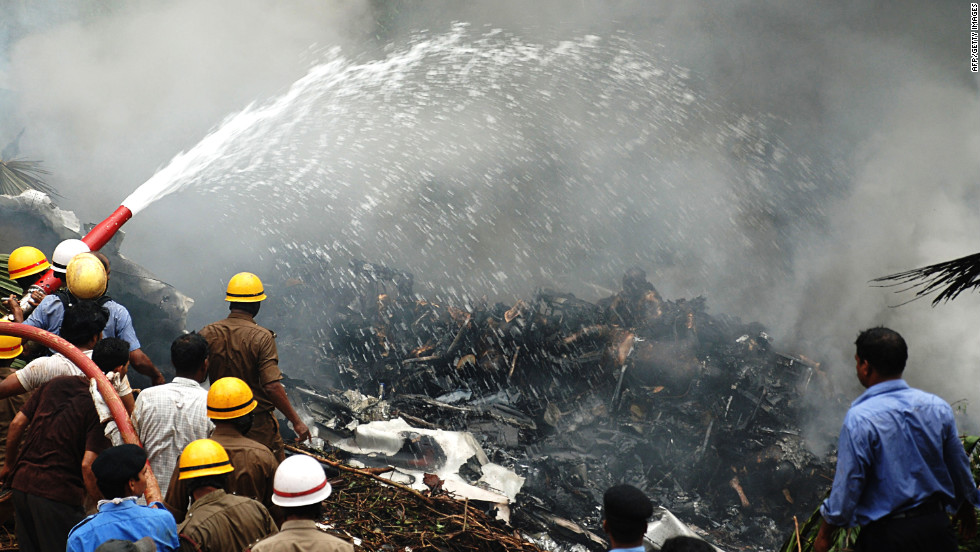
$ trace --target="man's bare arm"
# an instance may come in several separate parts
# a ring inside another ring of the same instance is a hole
[[[270,400],[277,409],[285,415],[288,420],[292,423],[294,432],[298,435],[298,440],[301,441],[311,440],[311,432],[307,426],[300,418],[289,401],[284,388],[279,381],[266,383],[263,387],[268,395]]]
[[[833,544],[833,538],[839,528],[830,524],[825,520],[821,518],[821,524],[814,542],[813,548],[814,552],[825,552],[829,551]]]
[[[23,323],[24,319],[24,313],[20,306],[19,299],[14,295],[10,295],[8,298],[4,299],[4,304],[13,317],[13,321],[17,323]]]
[[[98,488],[96,478],[92,469],[92,465],[99,454],[92,451],[86,450],[84,454],[81,466],[84,484],[87,491],[95,501],[102,499],[102,495]]]
[[[127,412],[130,416],[132,415],[135,407],[135,403],[134,392],[126,395],[120,396],[120,399]]]
[[[135,349],[129,353],[129,359],[132,367],[141,374],[150,378],[151,382],[151,386],[166,384],[166,380],[147,355],[140,349]]]
[[[23,386],[16,374],[11,374],[0,382],[0,399],[6,398],[23,394],[27,391]]]
[[[17,412],[8,429],[7,441],[4,467],[0,472],[0,481],[5,482],[12,471],[18,459],[18,455],[21,442],[24,432],[29,423],[27,416],[21,412]]]

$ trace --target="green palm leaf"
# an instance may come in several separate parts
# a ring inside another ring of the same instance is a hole
[[[0,160],[0,194],[16,196],[30,189],[41,191],[50,196],[61,197],[56,190],[44,182],[44,176],[51,173],[41,167],[41,162],[22,159],[14,159],[9,161]]]

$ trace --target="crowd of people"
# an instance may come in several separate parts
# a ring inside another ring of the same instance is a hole
[[[170,349],[175,376],[169,384],[142,351],[127,309],[106,295],[110,266],[105,256],[84,251],[76,244],[71,259],[59,268],[65,287],[45,296],[33,285],[52,266],[38,249],[20,247],[9,256],[8,273],[29,295],[25,306],[16,295],[2,301],[10,319],[54,333],[82,352],[108,378],[143,446],[125,442],[95,381],[68,357],[11,336],[0,336],[0,441],[4,446],[0,478],[14,506],[17,541],[21,551],[78,551],[139,549],[213,551],[354,550],[351,544],[316,528],[331,487],[319,462],[303,455],[287,458],[274,410],[283,412],[301,441],[311,438],[309,430],[289,402],[282,384],[274,333],[254,321],[265,296],[261,279],[250,273],[236,274],[227,285],[228,318],[175,338]],[[137,394],[130,385],[127,370],[131,366],[150,378],[151,386]],[[14,364],[22,355],[37,357],[19,368]],[[32,345],[36,353],[23,354]]]
[[[141,445],[126,443],[94,378],[63,353],[45,350],[18,337],[0,335],[0,397],[0,482],[11,491],[19,549],[28,552],[58,550],[99,552],[154,550],[223,551],[353,551],[352,544],[317,528],[332,488],[318,460],[299,454],[286,458],[275,410],[284,414],[301,442],[312,435],[289,401],[282,385],[274,333],[254,322],[266,294],[261,280],[252,273],[236,273],[227,285],[228,317],[196,331],[179,335],[172,341],[170,360],[176,376],[168,384],[141,350],[128,310],[107,295],[109,260],[75,240],[56,252],[54,269],[65,287],[47,295],[34,285],[51,265],[37,248],[20,247],[9,256],[8,273],[24,290],[27,300],[10,295],[2,305],[11,320],[53,332],[83,353],[109,381],[130,420]],[[638,488],[622,484],[606,492],[604,528],[615,550],[639,550],[654,507]],[[663,550],[712,550],[703,540],[684,537],[665,543]],[[131,366],[150,378],[152,385],[138,393],[130,386],[127,370]],[[15,365],[21,356],[37,357],[24,365]],[[26,345],[36,350],[24,356]]]
[[[317,528],[332,488],[320,463],[306,455],[286,456],[275,411],[286,417],[301,442],[311,437],[310,431],[290,403],[282,384],[274,333],[254,322],[266,294],[260,278],[246,271],[231,277],[227,289],[229,317],[173,339],[170,358],[176,374],[169,384],[141,349],[129,312],[106,294],[110,269],[108,258],[73,244],[70,259],[52,267],[65,287],[47,295],[34,285],[52,265],[37,248],[20,247],[8,257],[8,274],[24,289],[26,300],[13,295],[3,301],[5,318],[55,333],[87,357],[111,384],[142,445],[126,442],[94,377],[63,353],[50,351],[16,337],[0,334],[0,481],[4,486],[0,499],[13,501],[18,545],[24,551],[166,550],[353,551],[352,544]],[[821,511],[823,519],[813,549],[824,552],[836,545],[835,531],[844,527],[861,527],[855,550],[957,550],[951,513],[963,537],[974,537],[980,497],[948,403],[934,395],[909,387],[902,378],[909,352],[903,337],[889,328],[877,327],[861,332],[856,342],[856,375],[866,390],[849,408],[840,435],[836,478]],[[604,493],[603,528],[614,552],[640,552],[654,507],[641,490],[629,485],[616,485]],[[676,537],[663,543],[660,550],[703,552],[714,548],[696,537]],[[151,386],[136,394],[126,373],[130,366],[151,379]],[[653,305],[656,291],[644,290]],[[37,357],[19,366],[21,356]]]

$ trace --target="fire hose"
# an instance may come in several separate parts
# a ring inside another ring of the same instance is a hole
[[[92,251],[98,251],[112,238],[121,226],[133,216],[132,211],[124,205],[120,205],[111,215],[97,225],[81,239]],[[48,270],[42,278],[34,284],[46,294],[50,294],[59,289],[63,283],[53,270]],[[30,295],[29,291],[26,296]]]
[[[44,330],[23,324],[6,323],[0,325],[0,334],[33,340],[63,355],[80,369],[88,378],[95,378],[98,390],[105,401],[125,443],[142,446],[126,410],[114,388],[100,368],[89,358],[77,348],[59,336]],[[145,497],[148,503],[163,501],[158,483],[147,461]]]

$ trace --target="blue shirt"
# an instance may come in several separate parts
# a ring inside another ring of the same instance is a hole
[[[821,506],[821,515],[830,525],[846,527],[865,525],[888,515],[910,509],[933,497],[941,498],[946,506],[959,507],[963,499],[980,508],[980,498],[970,470],[968,459],[958,435],[952,409],[949,404],[937,396],[912,388],[903,380],[897,379],[873,385],[854,401],[845,417],[839,440],[837,470],[830,495]]]
[[[121,539],[135,541],[148,536],[154,540],[158,551],[175,551],[180,547],[175,519],[161,503],[157,503],[158,509],[139,505],[133,500],[126,500],[118,504],[108,502],[99,507],[99,512],[86,518],[74,527],[68,535],[67,552],[93,552],[100,545],[109,539]]]
[[[114,337],[122,339],[128,342],[132,351],[140,348],[140,344],[134,329],[131,316],[127,309],[113,300],[109,300],[103,305],[109,312],[109,320],[103,332],[103,337]],[[24,323],[59,335],[64,315],[64,306],[56,294],[51,294],[46,296],[38,306],[24,322]]]

